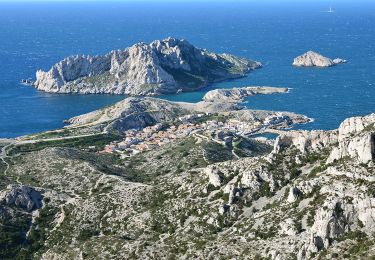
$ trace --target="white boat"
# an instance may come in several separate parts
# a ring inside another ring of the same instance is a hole
[[[335,11],[336,10],[332,9],[332,7],[329,7],[329,10],[325,11],[321,11],[321,12],[326,13],[335,13]]]
[[[335,12],[332,8],[331,6],[327,12],[330,13],[334,13]]]
[[[25,85],[29,86],[33,84],[33,82],[31,78],[27,78],[29,79],[22,79],[20,83],[23,85]]]

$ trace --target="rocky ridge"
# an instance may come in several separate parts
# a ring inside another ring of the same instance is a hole
[[[287,112],[260,111],[252,110],[247,110],[238,104],[242,101],[239,96],[262,94],[284,93],[289,90],[284,88],[258,87],[235,88],[233,92],[229,90],[222,90],[233,94],[223,99],[223,92],[215,90],[208,92],[202,101],[197,103],[177,102],[172,102],[160,99],[149,97],[133,97],[127,98],[111,106],[66,120],[68,124],[67,128],[90,127],[101,129],[110,129],[122,132],[123,131],[136,128],[137,129],[143,128],[157,123],[171,121],[179,117],[194,114],[217,114],[230,115],[230,117],[242,118],[242,120],[254,122],[258,122],[260,126],[267,126],[270,124],[276,124],[284,122],[286,126],[301,123],[306,123],[312,120],[304,116]]]
[[[117,50],[102,56],[71,56],[57,63],[47,73],[38,69],[34,86],[39,90],[55,93],[102,94],[154,95],[194,90],[203,87],[210,83],[243,76],[251,70],[261,67],[261,63],[241,58],[228,54],[215,54],[203,49],[196,48],[187,41],[171,38],[156,40],[150,44],[138,43],[124,50]]]
[[[286,93],[290,90],[288,88],[284,88],[266,87],[250,86],[246,87],[227,89],[217,89],[207,92],[203,98],[204,101],[211,102],[233,102],[237,103],[247,97],[260,94]]]
[[[340,58],[332,59],[325,57],[318,53],[313,51],[309,51],[295,58],[293,62],[293,66],[302,67],[330,67],[339,64],[348,62],[345,60]]]

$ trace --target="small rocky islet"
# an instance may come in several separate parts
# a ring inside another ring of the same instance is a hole
[[[241,104],[248,97],[260,94],[286,94],[290,89],[258,86],[249,86],[241,88],[211,90],[197,103],[173,102],[152,97],[129,97],[111,106],[69,119],[65,128],[13,139],[0,139],[0,245],[8,245],[0,250],[0,258],[71,259],[207,259],[216,257],[246,259],[367,259],[372,257],[375,249],[375,163],[375,114],[347,119],[335,130],[327,131],[286,130],[296,124],[308,123],[312,119],[290,112],[254,110],[245,109]],[[59,66],[55,66],[56,77],[44,77],[44,84],[61,84],[57,88],[65,89],[85,86],[75,74],[69,78]],[[142,94],[163,93],[163,81],[160,87]],[[258,136],[269,133],[278,135],[275,140]],[[82,73],[83,82],[96,76]],[[302,64],[324,65],[329,63],[313,61]],[[62,78],[73,81],[56,83]],[[135,86],[131,92],[140,93]],[[182,87],[175,85],[172,90]]]
[[[333,60],[313,51],[309,51],[295,58],[293,62],[293,66],[300,67],[330,67],[347,62],[346,60],[339,58],[333,59]]]

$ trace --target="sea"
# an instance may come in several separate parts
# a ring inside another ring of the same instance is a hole
[[[104,54],[114,49],[124,49],[139,41],[147,42],[168,37],[184,38],[196,46],[218,53],[229,53],[263,62],[264,67],[242,78],[211,85],[196,92],[165,96],[161,98],[177,101],[198,102],[210,89],[259,85],[291,88],[291,93],[248,97],[245,104],[249,109],[259,109],[296,112],[315,119],[312,123],[296,127],[303,129],[335,129],[344,118],[375,112],[375,1],[275,1],[203,1],[187,2],[183,1],[83,2],[0,2],[0,138],[14,137],[62,127],[65,119],[117,102],[126,97],[115,95],[76,95],[43,93],[30,86],[20,85],[20,79],[34,78],[37,69],[48,70],[55,63],[67,56],[78,54]],[[312,68],[295,68],[291,65],[294,57],[312,49],[332,58],[340,57],[349,60],[347,64],[324,69]],[[326,12],[332,6],[333,13]]]

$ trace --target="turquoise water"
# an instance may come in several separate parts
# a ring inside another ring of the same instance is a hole
[[[325,3],[271,3],[267,4],[255,3],[62,3],[0,3],[0,137],[12,137],[62,127],[64,119],[102,107],[120,100],[122,96],[100,95],[68,95],[46,94],[18,84],[21,78],[34,77],[36,70],[40,68],[46,70],[62,58],[74,54],[102,54],[114,49],[122,49],[141,40],[146,42],[170,36],[188,39],[194,45],[217,52],[226,52],[261,61],[265,67],[241,79],[216,84],[197,92],[163,97],[172,100],[196,102],[200,100],[206,91],[213,88],[249,85],[268,85],[294,88],[289,94],[250,97],[246,104],[249,108],[290,111],[304,114],[316,120],[312,123],[300,127],[308,129],[335,129],[341,121],[347,117],[375,112],[375,69],[375,3],[351,4],[337,1],[332,4],[337,13],[331,14],[320,12],[329,8]],[[298,69],[290,66],[294,57],[311,49],[333,58],[340,57],[349,60],[347,64],[327,69]]]

